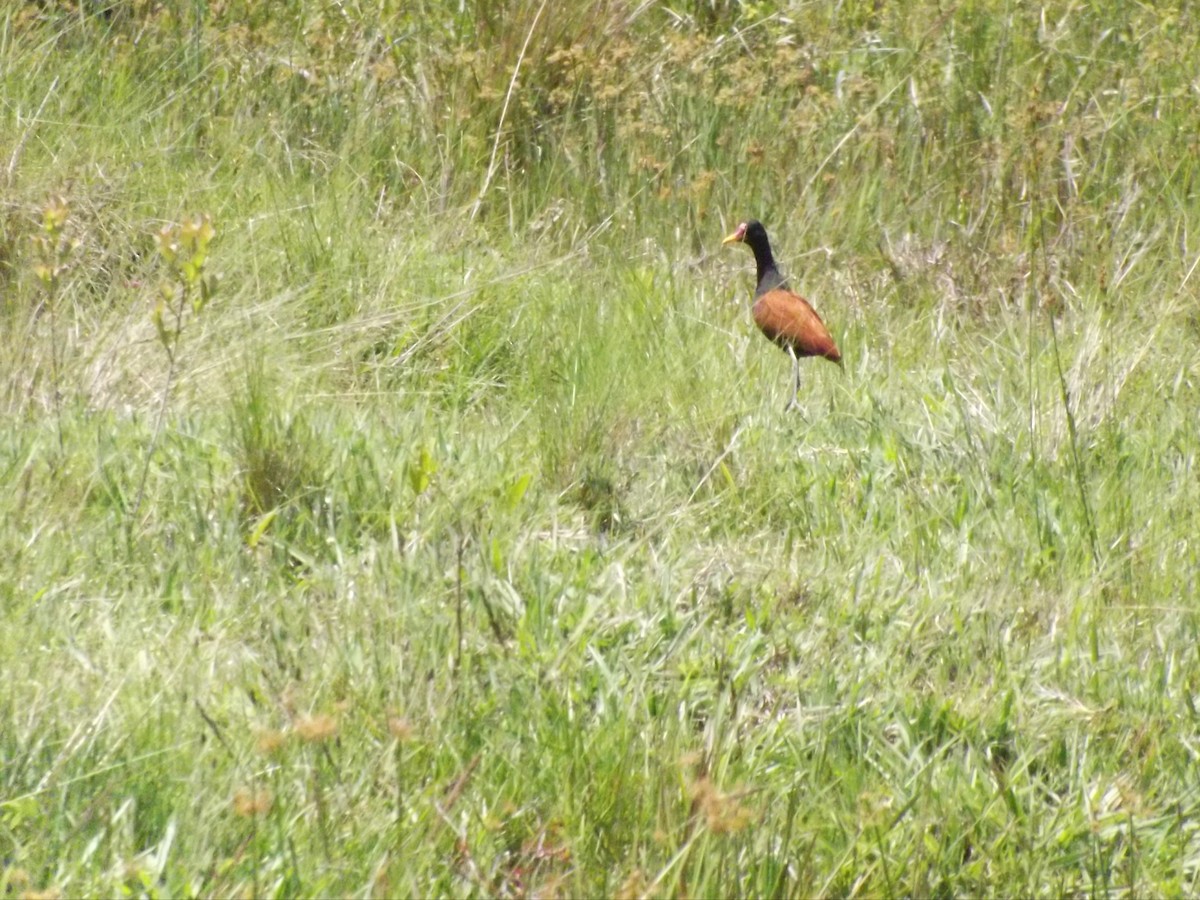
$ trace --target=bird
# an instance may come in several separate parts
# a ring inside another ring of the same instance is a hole
[[[765,227],[757,219],[740,223],[736,230],[723,239],[722,244],[743,243],[748,245],[754,254],[757,266],[757,280],[752,311],[754,321],[763,334],[791,356],[793,364],[793,394],[784,411],[799,408],[799,358],[804,357],[822,357],[842,366],[841,354],[832,336],[809,302],[789,288],[787,281],[776,266]]]

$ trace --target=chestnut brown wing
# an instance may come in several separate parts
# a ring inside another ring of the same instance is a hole
[[[755,303],[752,310],[754,320],[766,337],[785,349],[790,347],[797,357],[820,356],[834,362],[840,362],[841,355],[831,335],[818,315],[808,302],[798,295],[788,290],[776,289],[762,294]]]

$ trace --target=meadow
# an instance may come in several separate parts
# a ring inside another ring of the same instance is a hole
[[[1189,4],[989,0],[886,2],[288,0],[44,1],[0,8],[0,895],[19,897],[163,896],[1176,896],[1200,893],[1200,240],[1200,18]],[[753,258],[720,239],[750,216],[765,221],[781,265],[830,325],[846,363],[803,362],[800,412],[786,412],[791,362],[757,333],[749,316]]]

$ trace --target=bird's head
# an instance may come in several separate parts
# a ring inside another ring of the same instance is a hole
[[[741,243],[749,243],[753,245],[766,238],[766,233],[762,223],[754,219],[740,223],[735,231],[724,238],[722,244]]]

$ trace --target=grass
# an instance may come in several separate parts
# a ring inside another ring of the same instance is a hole
[[[24,5],[0,12],[0,416],[0,662],[0,890],[18,895],[692,896],[1188,894],[1197,891],[1198,506],[1197,177],[1193,79],[1200,30],[1187,10],[979,2],[958,7],[700,2],[674,7],[620,5],[295,3]],[[847,366],[804,365],[801,415],[783,415],[791,367],[748,321],[752,260],[719,239],[750,214],[766,220],[781,261],[833,329]],[[161,251],[202,214],[217,230],[201,265]]]

